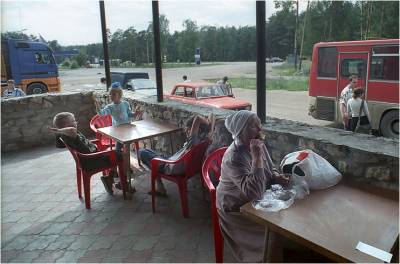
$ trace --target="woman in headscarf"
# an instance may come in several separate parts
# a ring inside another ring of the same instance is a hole
[[[264,237],[265,227],[248,220],[240,214],[240,207],[251,201],[261,199],[265,191],[271,184],[276,183],[284,184],[288,182],[274,167],[265,145],[260,139],[261,125],[260,120],[255,113],[243,109],[228,117],[225,121],[225,126],[232,135],[234,140],[227,150],[222,161],[221,174],[220,181],[217,188],[217,208],[220,219],[220,225],[225,240],[231,248],[235,258],[240,262],[261,262],[264,243]]]

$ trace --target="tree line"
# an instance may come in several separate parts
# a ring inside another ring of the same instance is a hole
[[[324,41],[339,41],[378,38],[399,38],[399,1],[309,1],[306,10],[298,14],[296,7],[296,1],[275,1],[276,12],[266,22],[266,53],[267,57],[277,56],[283,58],[294,52],[294,37],[297,41],[296,53],[311,57],[313,44]],[[202,61],[256,61],[256,26],[213,26],[207,25],[199,26],[194,20],[188,19],[183,21],[183,30],[171,33],[169,29],[169,21],[165,15],[160,15],[160,26],[161,48],[163,60],[169,62],[190,62],[194,61],[195,48],[200,48]],[[151,21],[146,30],[137,31],[133,26],[125,30],[119,29],[114,32],[108,32],[109,50],[110,59],[119,59],[123,61],[130,61],[138,65],[153,63],[154,48],[152,24]],[[78,57],[79,65],[94,58],[103,58],[103,48],[101,43],[61,47],[55,39],[47,43],[55,50],[78,49],[80,53]]]

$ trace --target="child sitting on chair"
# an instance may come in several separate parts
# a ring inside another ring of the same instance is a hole
[[[62,112],[55,115],[53,122],[53,127],[48,127],[49,131],[55,133],[57,137],[57,145],[64,145],[60,142],[59,138],[61,138],[66,145],[82,154],[88,154],[98,152],[97,146],[84,136],[77,128],[77,122],[73,114],[69,112]],[[86,159],[82,158],[80,161],[83,168],[88,169],[94,169],[108,164],[111,162],[107,156],[104,156],[97,159]],[[113,176],[117,174],[115,170],[112,170],[108,176],[102,176],[101,179],[104,185],[105,189],[109,194],[113,194],[112,183],[113,185]],[[117,151],[117,159],[120,160],[122,159],[121,155]]]

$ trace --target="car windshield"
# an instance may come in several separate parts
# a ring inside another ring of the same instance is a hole
[[[133,79],[129,81],[133,86],[133,87],[135,90],[142,89],[155,89],[156,87],[156,83],[154,81],[147,79]]]
[[[222,96],[226,96],[221,86],[219,85],[211,85],[209,86],[202,86],[198,87],[196,94],[197,94],[197,98],[205,98]]]

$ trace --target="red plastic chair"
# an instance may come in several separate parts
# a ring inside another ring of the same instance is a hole
[[[95,174],[99,172],[107,172],[111,169],[118,167],[120,180],[122,186],[123,194],[124,199],[126,199],[126,179],[124,165],[122,159],[119,162],[117,159],[115,150],[101,150],[105,148],[104,147],[99,140],[92,140],[93,143],[95,143],[100,151],[94,153],[88,154],[83,154],[71,148],[60,139],[70,152],[74,159],[76,164],[76,169],[77,183],[78,195],[81,200],[82,196],[82,189],[81,191],[82,183],[83,178],[83,183],[86,209],[90,209],[90,183],[91,177]],[[91,170],[83,169],[80,162],[81,158],[96,159],[103,156],[108,156],[110,160],[110,164],[108,166],[96,168]]]
[[[222,263],[223,261],[224,240],[221,232],[219,223],[219,219],[216,207],[216,190],[214,185],[210,178],[209,172],[212,172],[215,178],[219,180],[221,172],[221,167],[222,159],[227,147],[223,147],[214,151],[208,156],[203,164],[202,171],[202,176],[204,183],[205,183],[210,194],[211,207],[211,211],[213,227],[214,239],[214,243],[216,263]]]
[[[96,114],[91,120],[90,123],[90,127],[96,134],[96,138],[101,141],[101,144],[107,146],[111,147],[115,146],[115,141],[109,138],[104,136],[97,131],[98,128],[100,128],[112,126],[112,116],[110,115],[100,115]],[[138,163],[139,167],[141,165],[139,157],[139,142],[137,141],[133,143],[135,146]]]
[[[151,160],[151,179],[152,201],[152,205],[153,213],[155,213],[155,186],[156,180],[158,176],[160,177],[176,183],[178,185],[181,201],[181,205],[183,214],[185,218],[189,217],[188,201],[187,196],[187,181],[192,177],[201,172],[202,161],[207,148],[211,141],[207,140],[194,146],[178,160],[174,161],[164,159],[160,158],[155,158]],[[164,164],[175,164],[183,162],[184,166],[184,175],[168,175],[158,172],[159,165]]]

